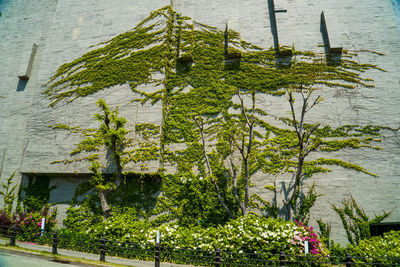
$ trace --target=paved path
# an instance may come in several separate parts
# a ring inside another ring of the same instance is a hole
[[[140,267],[149,267],[154,266],[154,262],[151,262],[136,260],[122,258],[109,256],[106,256],[106,263],[116,264],[120,265]],[[95,261],[99,261],[99,255],[63,249],[58,249],[57,251],[59,255],[77,258]],[[39,245],[26,243],[17,241],[15,246],[31,250],[48,252],[50,253],[52,252],[52,248],[48,246]],[[186,267],[191,265],[187,265],[168,263],[161,263],[160,266],[163,267]],[[1,239],[0,244],[3,245],[10,242]],[[28,266],[27,264],[23,266]],[[39,266],[43,267],[43,265]],[[52,265],[55,266],[57,265]]]

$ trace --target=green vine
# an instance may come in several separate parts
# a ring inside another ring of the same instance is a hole
[[[4,182],[1,184],[2,188],[2,190],[0,190],[0,195],[4,196],[3,197],[4,209],[9,217],[10,216],[12,215],[13,207],[14,202],[16,197],[15,194],[16,185],[12,186],[12,179],[14,178],[15,172],[13,172],[13,174],[7,178],[7,182],[5,184]]]
[[[127,122],[125,118],[119,116],[118,106],[115,110],[111,110],[104,100],[100,99],[97,104],[102,113],[94,113],[94,118],[100,125],[94,129],[83,129],[78,126],[73,127],[68,125],[57,124],[52,128],[80,134],[82,139],[76,146],[76,148],[70,153],[71,159],[60,161],[55,161],[51,163],[62,163],[67,164],[79,161],[89,161],[91,174],[90,184],[97,190],[99,196],[104,218],[108,218],[111,214],[111,209],[108,204],[108,197],[109,193],[116,190],[120,185],[122,181],[126,182],[126,176],[125,167],[129,162],[139,163],[142,170],[147,169],[147,162],[150,160],[157,160],[159,153],[158,143],[154,141],[154,137],[159,135],[159,127],[148,123],[136,125],[135,134],[135,140],[128,138],[129,131],[124,128]],[[78,188],[80,193],[89,191],[85,183],[82,187]],[[78,196],[76,193],[74,199]]]
[[[353,245],[358,245],[360,241],[370,238],[370,225],[373,224],[379,223],[388,217],[389,217],[392,211],[388,212],[384,211],[382,215],[375,215],[373,219],[370,219],[366,214],[364,210],[359,206],[354,198],[350,197],[347,201],[346,199],[342,200],[343,207],[339,207],[333,204],[331,204],[332,207],[339,216],[341,220],[343,226],[345,230],[348,241]]]
[[[371,79],[363,78],[362,73],[371,69],[382,70],[375,65],[360,63],[356,60],[359,51],[344,51],[339,62],[316,52],[293,50],[290,64],[282,65],[274,49],[263,49],[241,39],[240,34],[226,27],[225,31],[196,22],[175,12],[170,5],[153,12],[134,28],[113,38],[71,62],[63,64],[50,80],[44,93],[50,98],[52,107],[61,101],[71,101],[117,85],[129,85],[130,89],[142,97],[132,99],[141,103],[162,101],[162,122],[161,126],[137,125],[136,129],[145,130],[139,154],[130,154],[132,161],[157,160],[172,165],[176,168],[175,176],[166,176],[165,181],[189,177],[196,179],[205,178],[204,184],[214,187],[212,198],[220,203],[219,207],[232,217],[246,214],[250,206],[271,205],[268,209],[275,215],[277,207],[258,198],[252,198],[248,193],[252,176],[258,172],[277,174],[296,171],[300,144],[295,131],[274,126],[274,120],[256,102],[263,95],[282,96],[289,90],[295,93],[302,92],[303,88],[337,87],[351,89],[358,86],[373,87]],[[345,149],[373,148],[380,149],[372,144],[379,141],[382,128],[374,126],[347,125],[335,128],[313,124],[304,124],[304,130],[313,130],[309,137],[312,152],[330,152]],[[338,166],[375,176],[363,167],[337,159],[327,159],[322,157],[315,160],[305,161],[302,175],[306,178],[316,174],[332,171],[327,166]],[[171,199],[179,193],[164,187],[166,194],[160,198],[159,212],[169,211],[164,217],[179,216],[182,205]],[[200,201],[203,213],[216,207],[204,200]],[[197,184],[184,192],[203,192],[203,185]],[[96,150],[95,139],[89,140],[83,145]],[[291,118],[280,118],[291,127],[297,122]],[[67,130],[80,131],[79,127]],[[249,105],[243,99],[249,100],[253,103]],[[83,149],[78,147],[77,153]]]

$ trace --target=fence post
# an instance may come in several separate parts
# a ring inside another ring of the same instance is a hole
[[[280,254],[279,260],[280,264],[281,267],[284,267],[286,262],[286,255],[284,251],[283,250]]]
[[[215,266],[217,267],[221,266],[221,252],[219,248],[217,248],[215,252],[216,255],[215,260]]]
[[[160,267],[160,254],[161,250],[160,247],[160,243],[156,242],[155,247],[155,267]]]
[[[11,235],[10,244],[11,246],[15,246],[16,244],[16,227],[13,225],[11,228]]]
[[[103,237],[100,241],[100,261],[105,262],[106,242],[107,241],[105,237]]]
[[[353,264],[351,255],[348,253],[346,253],[346,261],[345,259],[346,263],[346,267],[351,267],[352,265]]]
[[[53,239],[52,250],[52,254],[57,254],[58,238],[58,232],[56,229],[53,234]]]

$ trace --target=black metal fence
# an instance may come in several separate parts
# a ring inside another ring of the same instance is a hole
[[[137,243],[121,242],[104,238],[96,239],[90,237],[82,234],[66,233],[59,234],[58,231],[43,233],[36,231],[35,232],[24,230],[14,226],[0,226],[0,234],[4,237],[10,238],[10,245],[15,246],[17,241],[33,242],[36,244],[44,244],[52,247],[52,253],[57,254],[59,249],[68,249],[76,251],[98,254],[100,261],[106,261],[106,256],[116,256],[131,259],[136,259],[150,261],[154,262],[155,266],[160,266],[160,262],[172,262],[180,264],[187,264],[201,266],[328,266],[332,264],[342,266],[400,266],[400,258],[382,257],[377,258],[369,257],[358,257],[348,254],[343,257],[307,255],[292,255],[282,252],[274,254],[254,253],[243,252],[243,253],[224,251],[217,249],[213,251],[188,249],[175,247],[167,247],[157,243],[152,248],[144,247]]]

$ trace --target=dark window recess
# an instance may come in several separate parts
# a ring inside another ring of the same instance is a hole
[[[181,55],[177,60],[176,69],[178,73],[186,72],[190,71],[190,69],[193,64],[193,59],[191,55],[185,54],[183,55]]]
[[[386,222],[388,223],[371,224],[370,227],[370,232],[371,236],[381,236],[384,234],[382,233],[388,232],[393,230],[396,231],[400,231],[400,222]]]
[[[28,79],[23,78],[19,78],[17,88],[17,92],[24,91],[25,91],[26,85],[27,85]]]
[[[17,87],[17,91],[24,91],[31,74],[34,60],[38,47],[36,44],[33,44],[31,49],[28,49],[23,51],[22,60],[18,74],[19,79]]]
[[[241,52],[236,50],[230,51],[228,49],[228,53],[226,54],[225,61],[225,69],[230,70],[239,69],[240,67],[241,56]]]

